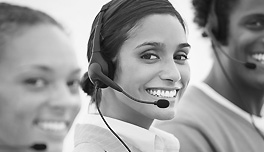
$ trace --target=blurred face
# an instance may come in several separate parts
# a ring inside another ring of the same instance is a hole
[[[187,58],[190,46],[186,41],[186,37],[184,29],[176,17],[169,15],[151,15],[141,20],[138,26],[130,31],[130,38],[123,43],[117,59],[118,65],[115,77],[115,82],[119,84],[127,93],[138,99],[148,101],[156,101],[160,99],[167,99],[170,103],[169,108],[158,108],[157,106],[153,105],[138,103],[128,98],[122,94],[116,92],[117,100],[122,102],[131,109],[130,113],[131,119],[138,120],[148,119],[153,121],[153,119],[173,119],[175,112],[175,108],[189,81],[190,73]],[[136,118],[132,118],[133,114]]]
[[[242,64],[234,64],[233,61],[228,60],[223,64],[228,64],[224,67],[229,67],[228,71],[234,80],[238,81],[238,84],[243,84],[249,87],[259,89],[263,89],[264,87],[264,26],[264,0],[240,0],[235,10],[231,13],[230,20],[230,32],[228,42],[229,45],[226,48],[231,56],[240,60],[254,63],[258,66],[255,70],[245,68]]]
[[[9,39],[6,48],[3,53],[3,57],[0,61],[0,137],[0,145],[25,146],[35,143],[46,143],[49,151],[56,152],[61,151],[63,140],[80,108],[80,100],[78,84],[80,76],[80,72],[73,48],[69,39],[66,34],[56,27],[49,25],[39,25],[22,29],[22,31]]]

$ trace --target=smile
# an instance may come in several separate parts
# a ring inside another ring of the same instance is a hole
[[[264,63],[264,53],[256,53],[258,54],[254,54],[253,53],[252,58],[259,62]]]
[[[147,89],[146,91],[151,95],[156,96],[154,97],[168,98],[172,98],[176,97],[177,93],[177,92],[176,88],[175,90],[170,90],[156,89]]]
[[[63,121],[38,121],[36,124],[39,128],[45,131],[52,132],[63,132],[68,130],[68,128],[69,124],[67,122]]]

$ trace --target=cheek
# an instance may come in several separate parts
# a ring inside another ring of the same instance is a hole
[[[179,67],[179,70],[181,74],[181,82],[183,85],[182,91],[180,93],[180,97],[179,95],[180,99],[188,86],[190,79],[190,68],[188,63],[187,65],[186,65]]]
[[[140,81],[140,77],[142,79],[146,73],[148,69],[149,68],[141,65],[137,65],[137,61],[129,59],[127,59],[127,62],[119,62],[119,64],[117,64],[116,70],[115,72],[114,81],[121,84],[127,84],[131,83],[132,84],[138,82],[136,81]]]
[[[11,117],[18,116],[22,115],[19,112],[23,110],[23,108],[27,106],[28,105],[24,105],[23,107],[23,102],[25,101],[21,101],[21,97],[23,100],[23,96],[19,96],[21,95],[16,91],[18,89],[14,89],[9,86],[8,88],[6,85],[6,89],[2,88],[0,88],[0,114],[1,120],[6,119],[12,118],[11,121],[13,118]],[[29,110],[28,108],[27,110]],[[1,122],[3,122],[2,120]]]
[[[6,98],[3,99],[3,97],[1,94],[0,101],[0,128],[0,138],[4,137],[4,139],[2,140],[16,142],[14,141],[24,139],[26,138],[30,138],[31,134],[31,133],[28,126],[30,126],[32,122],[30,118],[34,115],[33,114],[32,112],[34,108],[31,107],[31,105],[26,103],[23,99],[19,98],[14,94]],[[24,133],[19,133],[19,132],[23,132]]]
[[[39,107],[41,107],[46,100],[46,94],[38,94],[27,91],[24,87],[17,85],[14,87],[10,87],[10,89],[5,91],[1,89],[0,92],[0,113],[2,117],[4,119],[3,117],[9,118],[11,120],[19,121],[22,123],[27,123],[35,114],[39,111]],[[17,125],[19,124],[21,123],[17,123]]]
[[[5,98],[4,100],[0,99],[1,103],[0,113],[2,117],[0,118],[6,119],[15,120],[23,122],[24,121],[27,119],[32,116],[33,111],[37,111],[35,106],[40,102],[36,100],[35,101],[31,101],[30,98],[27,97],[27,95],[22,96],[18,96],[14,94],[9,97],[10,98]]]
[[[156,75],[152,72],[156,70],[154,70],[149,68],[150,67],[140,66],[132,66],[117,70],[117,72],[115,82],[119,84],[125,91],[131,95],[139,98],[141,92],[145,90],[144,85],[146,84],[154,78],[152,77]]]
[[[253,46],[256,45],[257,42],[258,44],[259,36],[256,35],[251,33],[247,33],[245,34],[238,38],[240,39],[236,40],[238,41],[238,44],[236,45],[241,46],[242,51],[243,50],[247,50],[251,48],[251,50]]]
[[[259,34],[248,30],[243,29],[245,30],[239,29],[241,30],[233,30],[235,31],[231,33],[229,37],[229,44],[228,44],[230,47],[230,54],[233,55],[239,56],[243,55],[241,53],[244,51],[245,54],[248,50],[249,52],[255,44],[259,37]]]
[[[6,97],[1,94],[0,97],[0,123],[1,121],[0,125],[2,125],[6,123],[7,122],[13,122],[12,118],[11,120],[10,118],[14,115],[16,115],[16,110],[17,105],[16,105],[14,100],[10,99],[11,95],[9,98],[4,98]],[[7,93],[6,95],[8,95]]]
[[[185,87],[187,87],[188,84],[190,80],[190,76],[191,72],[190,74],[190,68],[188,62],[187,64],[179,67],[179,69],[181,76],[181,80]]]

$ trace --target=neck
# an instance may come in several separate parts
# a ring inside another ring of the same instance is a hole
[[[105,90],[103,94],[101,103],[100,108],[103,115],[129,123],[133,124],[140,127],[147,129],[149,129],[149,128],[154,120],[155,119],[150,119],[147,117],[146,117],[137,111],[132,108],[126,103],[121,101],[116,98],[115,94],[112,92],[110,92],[114,90]],[[127,102],[135,102],[133,101],[129,101],[131,100],[126,97],[125,98],[126,100],[130,100]]]
[[[253,114],[259,116],[261,115],[261,109],[264,101],[263,94],[263,90],[258,90],[244,86],[242,85],[244,84],[235,83],[235,81],[231,80],[232,82],[230,83],[223,74],[218,71],[212,69],[218,69],[213,67],[206,79],[203,81],[207,84],[217,92],[231,102],[243,110],[250,114]]]
[[[31,149],[26,149],[17,147],[13,147],[4,145],[1,145],[0,148],[0,152],[29,152],[30,150]]]
[[[23,147],[22,149],[20,146],[18,147],[15,145],[9,143],[9,144],[5,142],[2,140],[0,140],[0,152],[15,152],[13,151],[18,152],[26,152],[26,149]]]

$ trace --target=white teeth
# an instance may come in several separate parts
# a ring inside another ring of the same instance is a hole
[[[161,90],[157,90],[157,95],[160,96],[161,92]]]
[[[176,90],[172,90],[168,91],[170,90],[166,90],[152,89],[147,89],[147,92],[152,95],[154,96],[166,98],[172,98],[176,96],[177,92]]]
[[[67,125],[66,122],[58,121],[40,121],[42,122],[38,122],[37,125],[42,129],[46,131],[63,131],[67,129]]]
[[[256,54],[253,54],[252,57],[258,61],[264,63],[264,54],[260,53]]]

